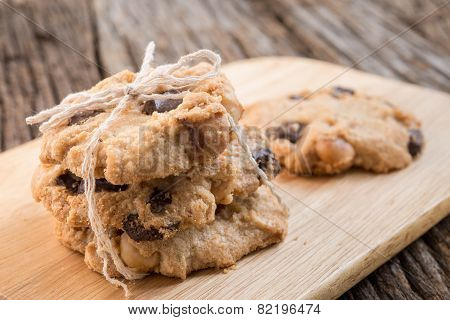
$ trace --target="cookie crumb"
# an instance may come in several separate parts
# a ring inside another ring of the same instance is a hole
[[[235,264],[226,268],[222,269],[222,271],[224,274],[228,274],[230,271],[238,269],[237,268],[237,267]]]

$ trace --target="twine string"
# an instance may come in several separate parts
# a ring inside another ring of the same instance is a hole
[[[285,205],[281,198],[275,190],[275,188],[273,184],[270,180],[267,175],[259,166],[257,162],[253,156],[250,148],[247,142],[247,139],[243,131],[240,126],[236,124],[233,118],[229,115],[227,115],[230,126],[232,130],[235,134],[237,138],[239,143],[244,150],[244,151],[251,163],[256,172],[262,181],[263,184],[267,186],[277,199],[280,205],[281,205],[286,209]]]

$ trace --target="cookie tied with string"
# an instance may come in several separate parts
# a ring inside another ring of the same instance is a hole
[[[263,184],[283,214],[283,227],[276,237],[260,242],[256,235],[234,260],[251,251],[281,240],[285,236],[286,210],[269,180],[279,172],[279,165],[271,152],[262,142],[259,129],[251,134],[237,125],[242,109],[227,79],[219,71],[221,57],[209,50],[203,50],[181,57],[177,63],[152,67],[154,44],[150,43],[147,47],[143,63],[138,73],[123,71],[102,81],[89,90],[71,94],[56,106],[26,119],[28,124],[40,124],[43,140],[40,158],[41,163],[33,178],[32,187],[35,199],[42,202],[58,221],[71,230],[89,230],[91,244],[86,249],[86,263],[95,256],[96,265],[95,270],[101,272],[110,283],[122,287],[128,296],[128,286],[120,278],[131,280],[140,279],[156,269],[135,267],[124,255],[116,240],[122,235],[144,246],[161,241],[161,246],[168,246],[188,230],[194,230],[199,238],[206,236],[203,231],[215,224],[222,206],[232,204],[237,198],[250,199]],[[230,230],[238,227],[233,220]],[[259,223],[262,216],[254,219]]]
[[[182,89],[174,89],[170,84],[159,84],[156,88],[155,98],[144,102],[138,99],[128,101],[128,106],[102,135],[99,140],[95,172],[96,178],[104,178],[114,184],[126,184],[175,175],[188,171],[192,167],[210,162],[224,150],[231,138],[230,126],[226,116],[229,112],[237,121],[241,113],[241,107],[230,84],[222,73],[216,76],[204,79]],[[67,118],[57,126],[50,128],[43,133],[43,141],[40,159],[42,163],[61,163],[74,174],[80,176],[87,143],[95,131],[110,115],[117,102],[113,100],[105,102],[101,109],[91,110],[84,110]],[[137,78],[135,74],[129,71],[123,71],[100,82],[85,94],[94,94],[113,89],[124,88]],[[209,64],[203,62],[191,67],[180,68],[174,74],[178,77],[198,77],[211,71],[213,67]],[[73,98],[69,97],[65,103],[72,104],[83,101],[84,95]]]

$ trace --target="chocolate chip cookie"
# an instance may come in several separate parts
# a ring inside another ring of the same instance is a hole
[[[352,167],[358,167],[377,173],[383,173],[407,167],[423,148],[424,140],[419,121],[410,114],[382,98],[372,97],[349,88],[336,87],[323,89],[313,93],[306,91],[277,99],[260,102],[248,107],[241,123],[265,127],[267,136],[270,140],[270,146],[283,166],[293,173],[304,175],[336,174]]]
[[[115,185],[126,184],[180,174],[214,159],[223,151],[231,140],[230,125],[227,116],[232,115],[236,121],[240,118],[242,109],[234,94],[233,89],[223,74],[219,76],[200,81],[186,93],[182,99],[152,100],[124,111],[101,136],[98,148],[96,167],[96,175],[102,176]],[[40,159],[42,163],[49,164],[59,163],[76,175],[81,176],[81,169],[85,154],[86,145],[93,133],[105,120],[115,106],[113,102],[104,102],[111,104],[111,108],[104,111],[85,111],[72,117],[62,125],[44,132]],[[125,85],[134,81],[135,73],[124,71],[102,81],[87,92],[94,92]],[[193,76],[206,72],[211,66],[205,63],[201,63],[195,66],[178,70],[175,76]],[[156,93],[161,94],[174,93],[171,88],[160,85]],[[68,98],[67,103],[75,102]],[[141,102],[132,100],[135,105]]]
[[[136,241],[124,230],[116,230],[110,234],[121,257],[128,267],[140,272],[154,272],[173,277],[185,278],[190,273],[196,270],[212,267],[223,268],[234,265],[241,257],[253,251],[281,241],[287,234],[287,212],[278,202],[276,198],[264,185],[249,197],[241,198],[237,197],[230,205],[220,206],[216,209],[216,220],[200,229],[191,227],[177,233],[172,238],[164,240],[142,241]],[[57,235],[62,244],[85,255],[85,261],[90,269],[100,272],[103,264],[97,255],[93,232],[87,227],[75,228],[57,221],[56,231]],[[120,276],[111,264],[110,275]]]
[[[280,166],[260,131],[248,131],[246,139],[235,123],[241,118],[242,109],[227,79],[219,72],[220,56],[208,50],[203,50],[181,57],[177,63],[162,65],[153,69],[150,64],[153,58],[154,44],[150,42],[146,49],[143,63],[137,74],[127,71],[121,72],[99,83],[90,90],[69,95],[59,104],[25,120],[30,124],[41,123],[40,130],[43,134],[40,164],[32,179],[32,192],[35,199],[43,204],[57,220],[57,235],[63,244],[84,254],[87,266],[102,273],[109,282],[122,287],[128,293],[127,285],[111,276],[122,276],[128,280],[141,279],[148,271],[184,278],[191,271],[212,266],[223,267],[230,265],[247,253],[282,240],[287,232],[287,213],[278,196],[270,191],[272,186],[268,180],[280,172]],[[211,63],[195,63],[207,60]]]

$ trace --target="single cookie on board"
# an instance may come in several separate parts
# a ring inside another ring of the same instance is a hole
[[[186,94],[183,99],[161,100],[148,101],[144,104],[125,110],[121,114],[102,135],[99,142],[95,175],[104,177],[110,182],[116,184],[125,184],[175,175],[185,172],[197,165],[201,165],[216,158],[226,147],[231,139],[230,125],[227,116],[232,115],[236,122],[241,115],[242,109],[234,94],[233,89],[223,74],[219,76],[201,81]],[[105,120],[116,105],[111,104],[111,108],[102,112],[94,111],[76,115],[60,126],[44,132],[40,159],[42,163],[59,163],[80,177],[86,145],[93,133]],[[135,73],[124,71],[100,82],[89,91],[94,92],[125,85],[134,81]],[[177,71],[176,76],[198,75],[211,69],[210,65],[203,63]],[[167,92],[174,93],[170,88],[160,86],[156,92],[163,94]]]
[[[96,207],[103,224],[109,228],[125,230],[135,241],[146,241],[171,237],[177,232],[192,226],[200,227],[214,220],[214,214],[217,204],[230,204],[235,196],[247,196],[256,191],[261,184],[259,177],[236,138],[232,142],[216,161],[208,166],[196,168],[184,175],[167,177],[163,179],[155,179],[131,184],[115,185],[103,178],[96,179]],[[68,226],[77,227],[88,227],[87,205],[83,180],[59,164],[41,164],[35,172],[32,181],[32,193],[37,202],[41,202],[54,217]],[[249,127],[246,131],[249,145],[260,168],[271,178],[278,174],[280,167],[275,157],[267,146],[267,142],[260,130],[251,130]]]
[[[216,220],[200,229],[192,227],[179,232],[172,238],[165,240],[161,240],[137,242],[131,239],[126,233],[115,232],[109,233],[123,260],[128,267],[140,272],[154,272],[173,277],[184,278],[193,271],[211,267],[224,268],[234,265],[243,256],[253,251],[281,241],[286,237],[288,212],[278,202],[277,198],[263,185],[258,191],[246,198],[237,198],[230,205],[218,207],[216,214]],[[85,255],[85,263],[94,271],[101,272],[103,264],[96,253],[94,237],[89,228],[73,228],[57,221],[57,236],[62,244]],[[119,276],[110,263],[110,275]]]
[[[353,166],[378,173],[383,173],[406,167],[421,152],[424,142],[419,121],[410,114],[382,99],[366,95],[347,88],[336,87],[323,89],[313,93],[306,91],[286,97],[256,103],[247,108],[242,119],[243,124],[266,127],[266,134],[270,141],[270,146],[282,165],[293,173],[305,175],[335,174],[346,170]]]

